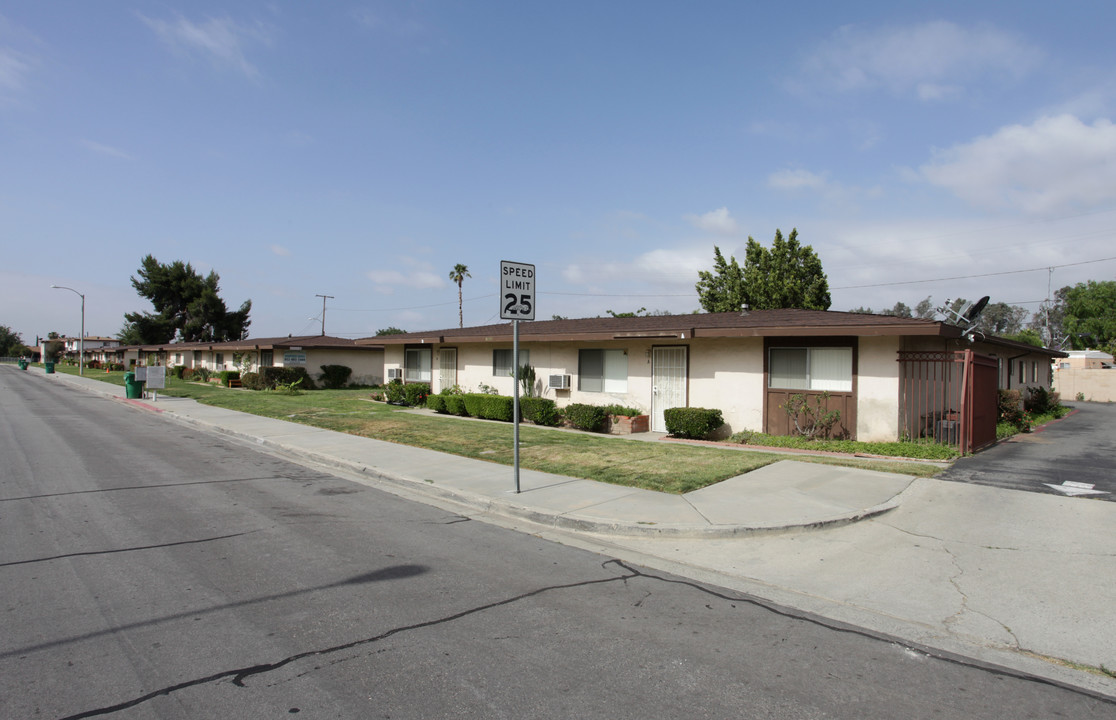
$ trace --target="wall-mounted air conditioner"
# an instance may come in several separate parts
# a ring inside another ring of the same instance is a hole
[[[570,375],[549,375],[548,386],[549,389],[570,389]]]
[[[401,368],[387,368],[387,379],[389,380],[402,379],[403,375],[403,372]]]

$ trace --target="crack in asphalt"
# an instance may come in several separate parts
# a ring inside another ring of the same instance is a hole
[[[834,631],[859,636],[873,641],[884,642],[948,663],[1006,677],[1052,686],[1108,704],[1116,705],[1116,698],[1046,678],[973,660],[914,643],[805,612],[779,606],[755,597],[719,591],[690,580],[666,577],[642,571],[618,559],[611,559],[602,563],[601,567],[614,565],[624,573],[611,577],[547,586],[431,620],[393,628],[377,635],[326,648],[304,651],[277,661],[223,671],[161,688],[123,702],[66,716],[59,720],[77,720],[110,714],[137,706],[155,698],[170,695],[178,691],[230,678],[236,687],[246,687],[245,680],[254,676],[272,672],[305,658],[325,656],[378,642],[398,634],[445,624],[473,615],[551,592],[619,582],[625,586],[633,579],[644,579],[688,587],[706,595],[729,602],[733,609],[737,603],[758,607],[781,617],[802,621]],[[646,596],[637,601],[637,606],[645,600]]]
[[[88,556],[106,555],[173,547],[185,545],[205,543],[247,535],[259,531],[253,530],[244,532],[207,538],[166,543],[162,544],[105,550],[77,552],[47,557],[0,563],[0,567],[5,567],[46,562],[61,559]]]
[[[213,480],[205,480],[174,483],[154,484],[113,488],[103,488],[17,497],[0,498],[0,502],[7,502],[40,499],[85,494],[94,494],[138,490],[146,490],[188,486],[257,481],[262,480],[271,480],[290,479],[283,476],[270,475],[265,477],[236,478]]]

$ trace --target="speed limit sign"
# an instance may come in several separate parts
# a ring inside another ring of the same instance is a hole
[[[504,320],[535,320],[535,265],[501,260],[500,271],[500,318]]]

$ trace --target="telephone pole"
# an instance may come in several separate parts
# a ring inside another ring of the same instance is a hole
[[[321,334],[324,338],[325,334],[325,325],[326,303],[327,298],[330,299],[335,299],[334,296],[330,296],[321,294],[317,294],[314,296],[323,298],[323,302],[322,319],[321,317],[322,325]]]

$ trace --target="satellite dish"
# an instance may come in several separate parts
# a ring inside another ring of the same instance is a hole
[[[963,317],[967,324],[970,326],[974,325],[985,308],[989,304],[990,296],[984,296],[973,305],[969,309],[963,313]]]

